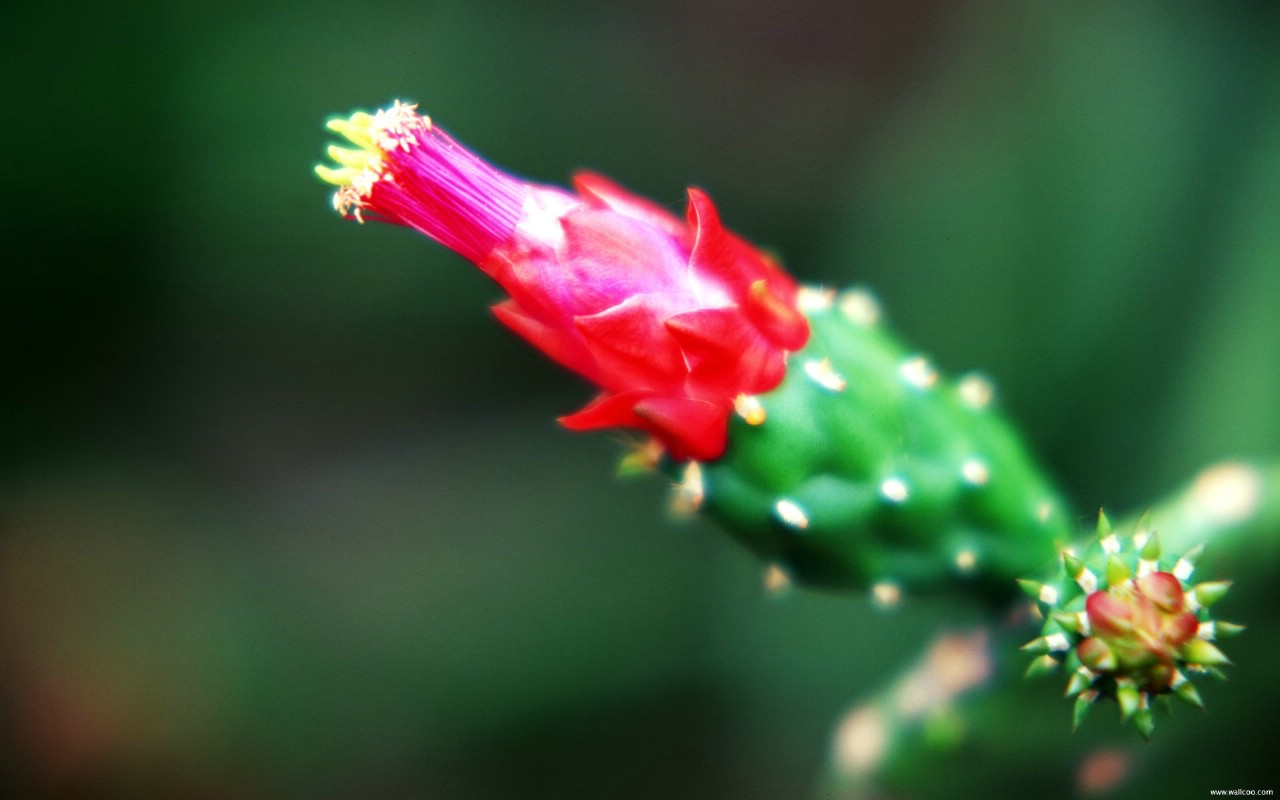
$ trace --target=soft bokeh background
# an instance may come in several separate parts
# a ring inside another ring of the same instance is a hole
[[[661,479],[615,482],[616,440],[561,433],[552,418],[581,404],[590,390],[532,354],[487,316],[497,290],[458,259],[404,230],[340,223],[311,169],[326,142],[325,117],[402,98],[414,100],[459,138],[517,173],[550,182],[588,166],[676,207],[688,182],[710,190],[731,226],[774,249],[805,280],[873,286],[897,326],[951,372],[981,366],[997,379],[1004,402],[1081,507],[1140,508],[1214,458],[1280,453],[1280,14],[1276,3],[846,3],[835,0],[280,3],[273,0],[193,5],[144,1],[119,6],[45,2],[7,11],[4,27],[4,383],[0,406],[0,794],[30,798],[802,798],[815,783],[839,716],[942,627],[971,619],[971,611],[923,600],[885,617],[857,598],[796,593],[779,603],[759,590],[759,565],[706,524],[668,521]],[[1133,796],[1205,797],[1209,788],[1280,787],[1270,747],[1278,708],[1275,593],[1252,593],[1229,610],[1254,629],[1239,645],[1232,684],[1206,689],[1211,713],[1164,721]],[[1043,686],[1049,710],[1009,728],[1010,742],[1035,729],[1061,738],[1062,759],[986,760],[978,751],[929,782],[952,787],[1005,779],[1052,797],[1069,795],[1072,757],[1136,735],[1099,721],[1070,738],[1065,707]]]

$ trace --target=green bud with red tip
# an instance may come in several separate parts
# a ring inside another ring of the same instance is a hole
[[[1078,552],[1064,552],[1058,574],[1048,582],[1019,581],[1025,592],[1033,598],[1045,621],[1041,635],[1023,648],[1039,654],[1033,672],[1041,675],[1060,667],[1068,670],[1067,697],[1076,697],[1072,720],[1077,727],[1099,698],[1115,699],[1123,722],[1131,721],[1144,738],[1149,738],[1155,726],[1151,699],[1169,695],[1201,708],[1204,704],[1191,679],[1203,674],[1220,675],[1218,668],[1231,662],[1211,640],[1239,633],[1243,627],[1211,618],[1209,607],[1225,597],[1230,581],[1188,582],[1203,548],[1197,547],[1179,557],[1163,554],[1154,533],[1139,529],[1132,537],[1115,535],[1104,514],[1100,514],[1096,538]]]

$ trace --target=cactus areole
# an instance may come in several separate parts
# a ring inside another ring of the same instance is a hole
[[[771,390],[783,380],[786,354],[805,345],[809,325],[796,308],[797,284],[764,254],[723,228],[711,200],[700,190],[689,188],[685,220],[595,174],[578,174],[574,192],[527,183],[499,171],[457,143],[412,106],[398,102],[386,109],[330,121],[328,127],[348,139],[355,148],[331,147],[327,151],[338,167],[318,166],[319,176],[339,187],[333,199],[339,213],[358,220],[376,219],[412,227],[459,253],[496,281],[511,298],[493,307],[499,320],[558,362],[588,379],[601,390],[597,399],[560,422],[575,430],[621,427],[645,430],[675,459],[715,459],[725,451],[728,419],[737,398]]]

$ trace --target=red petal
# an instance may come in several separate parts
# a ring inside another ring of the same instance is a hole
[[[691,187],[687,190],[688,200],[687,218],[695,233],[695,242],[689,259],[691,268],[702,275],[717,278],[737,294],[754,276],[754,270],[744,270],[736,252],[736,242],[721,225],[718,214],[710,198],[700,190]]]
[[[1173,647],[1179,647],[1194,637],[1198,633],[1199,622],[1195,614],[1191,612],[1183,612],[1167,621],[1163,633],[1163,638]]]
[[[1132,609],[1129,604],[1104,591],[1098,591],[1090,595],[1086,601],[1086,611],[1094,633],[1105,637],[1116,637],[1128,634],[1132,629]]]
[[[712,460],[722,455],[727,443],[727,430],[728,410],[712,403],[681,397],[650,397],[636,404],[634,408],[635,413],[649,423],[649,427],[668,448],[675,459]]]
[[[700,273],[717,277],[734,293],[746,313],[748,319],[778,346],[788,350],[798,350],[808,340],[808,323],[794,305],[796,289],[790,278],[755,250],[725,230],[710,199],[699,190],[692,188],[688,190],[690,224],[696,228],[697,236],[690,262],[692,269]]]
[[[602,388],[617,391],[640,389],[670,389],[682,387],[687,370],[680,349],[664,325],[665,309],[655,307],[654,297],[636,296],[619,305],[597,314],[575,318],[574,322],[599,366]]]
[[[685,223],[665,208],[643,197],[634,194],[601,175],[586,170],[573,175],[573,184],[583,198],[596,207],[605,207],[662,228],[668,235],[683,241],[689,233]]]
[[[526,316],[536,319],[548,326],[570,328],[572,314],[566,309],[565,288],[557,284],[558,257],[549,245],[522,241],[513,243],[510,247],[500,247],[478,266],[501,286]]]
[[[559,264],[554,277],[567,299],[571,298],[573,315],[594,314],[618,304],[631,296],[647,293],[684,294],[685,255],[669,235],[654,226],[607,210],[580,208],[565,215],[561,220],[565,236]]]
[[[1150,599],[1164,611],[1175,612],[1182,610],[1184,605],[1184,593],[1178,578],[1168,572],[1152,572],[1138,579],[1138,588],[1141,593]]]
[[[697,396],[713,395],[730,400],[740,393],[759,393],[775,387],[784,378],[785,368],[781,352],[767,344],[752,325],[745,320],[740,309],[732,308],[701,309],[676,315],[666,320],[666,327],[682,349]]]
[[[693,268],[702,273],[718,277],[737,295],[744,294],[750,283],[760,279],[766,279],[775,293],[785,302],[792,303],[798,288],[791,279],[775,262],[760,251],[724,228],[712,200],[700,190],[692,187],[687,190],[689,203],[687,213],[689,225],[696,231],[696,239],[690,261]]]
[[[581,340],[559,329],[551,327],[525,313],[514,300],[507,300],[493,306],[491,310],[499,321],[561,365],[593,381],[598,370],[594,358]]]
[[[665,320],[665,325],[682,347],[691,370],[707,367],[707,362],[735,361],[754,339],[754,331],[744,319],[740,310],[735,307],[698,309],[674,315]]]
[[[579,431],[620,426],[643,429],[647,427],[645,420],[635,414],[633,408],[643,393],[628,392],[620,394],[603,394],[575,413],[560,417],[558,421],[566,428]]]
[[[807,320],[795,307],[777,296],[772,292],[766,280],[760,279],[752,283],[744,303],[744,310],[749,319],[767,336],[780,347],[789,350],[798,350],[808,341],[809,331]]]

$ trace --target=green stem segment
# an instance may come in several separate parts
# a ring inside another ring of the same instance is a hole
[[[813,332],[807,347],[791,355],[786,379],[777,389],[755,398],[740,398],[739,413],[731,423],[728,451],[716,462],[685,465],[684,492],[753,552],[778,565],[799,583],[836,588],[871,588],[879,601],[892,602],[903,592],[961,592],[1001,601],[1016,593],[1015,578],[1044,571],[1074,532],[1059,496],[995,406],[991,384],[976,374],[951,382],[879,324],[879,309],[869,294],[856,290],[837,295],[807,289],[800,300]]]

